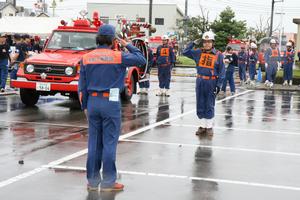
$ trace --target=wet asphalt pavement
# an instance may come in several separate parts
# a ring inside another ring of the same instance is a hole
[[[195,108],[194,78],[173,77],[171,98],[156,97],[157,80],[154,76],[151,83],[151,90],[148,96],[135,95],[131,101],[122,105],[123,114],[122,137],[118,147],[117,162],[119,173],[119,182],[125,184],[125,191],[117,193],[86,192],[85,168],[87,131],[86,120],[77,103],[60,96],[42,98],[36,108],[25,108],[17,95],[0,96],[0,199],[14,200],[25,199],[60,200],[64,199],[81,200],[141,200],[165,199],[180,200],[232,200],[236,199],[251,200],[281,199],[300,200],[300,92],[252,91],[239,88],[237,95],[218,99],[216,109],[215,136],[211,138],[194,136],[198,126]]]

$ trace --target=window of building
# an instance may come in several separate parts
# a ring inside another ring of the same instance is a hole
[[[136,18],[141,22],[145,22],[147,20],[143,17],[138,17],[140,18]]]
[[[11,12],[9,15],[10,16],[14,16]]]
[[[109,24],[109,17],[107,16],[101,16],[100,19],[103,23],[108,24]]]
[[[155,25],[164,25],[164,18],[155,18]]]

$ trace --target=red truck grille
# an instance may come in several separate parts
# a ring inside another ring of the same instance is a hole
[[[34,72],[30,74],[39,74],[46,73],[47,75],[56,76],[66,76],[65,71],[65,70],[67,66],[61,66],[45,65],[34,65]],[[74,68],[74,73],[71,75],[74,76],[76,75],[76,70]],[[26,74],[26,71],[25,72]]]

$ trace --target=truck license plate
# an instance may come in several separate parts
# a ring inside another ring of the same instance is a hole
[[[39,91],[50,91],[51,89],[51,84],[49,83],[36,83],[36,90]]]

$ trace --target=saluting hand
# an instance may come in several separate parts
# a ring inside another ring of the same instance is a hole
[[[119,38],[118,39],[119,41],[122,46],[125,47],[128,45],[128,42],[123,39]]]

